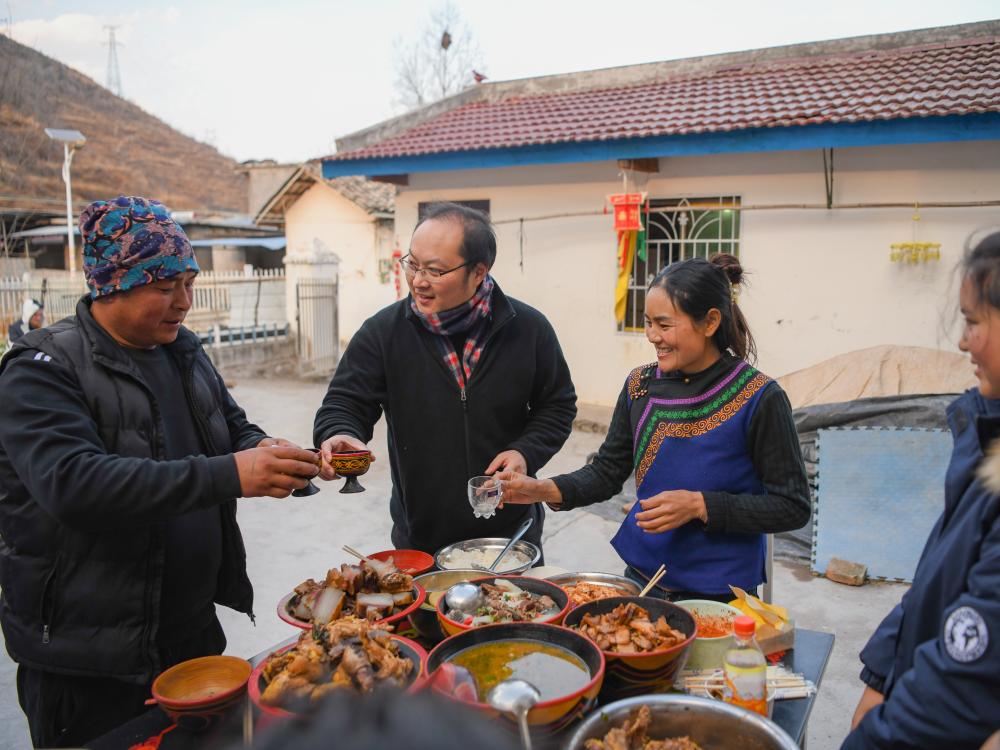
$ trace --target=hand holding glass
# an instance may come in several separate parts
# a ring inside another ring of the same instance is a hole
[[[503,492],[503,484],[500,480],[490,476],[478,476],[468,480],[468,493],[469,501],[477,518],[489,518],[493,516],[501,500]]]

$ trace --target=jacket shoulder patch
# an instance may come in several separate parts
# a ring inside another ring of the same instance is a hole
[[[960,663],[970,663],[975,661],[983,655],[987,649],[989,641],[989,634],[985,620],[973,607],[963,606],[952,612],[947,619],[944,626],[944,636],[945,648],[949,656],[954,660]]]

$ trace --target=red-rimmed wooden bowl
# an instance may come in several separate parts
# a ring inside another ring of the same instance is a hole
[[[263,677],[263,671],[267,662],[271,657],[284,653],[293,648],[297,644],[291,644],[275,651],[255,667],[249,677],[247,690],[252,703],[262,713],[257,728],[261,729],[277,721],[295,718],[302,715],[283,708],[262,703],[261,696],[266,686]],[[410,660],[415,666],[409,677],[406,688],[407,692],[414,693],[424,688],[426,675],[427,652],[417,643],[407,638],[396,635],[390,635],[390,639],[398,645],[401,654]]]
[[[558,613],[537,622],[545,624],[560,625],[570,608],[569,599],[565,591],[559,586],[543,579],[538,579],[525,576],[490,576],[469,581],[474,584],[489,583],[498,579],[508,580],[516,586],[531,593],[550,596],[559,608]],[[455,621],[446,616],[447,606],[444,595],[438,601],[436,608],[437,615],[440,626],[449,637],[481,626],[466,625]]]
[[[394,565],[402,572],[412,576],[417,576],[431,571],[435,564],[433,556],[420,550],[402,549],[396,549],[377,552],[367,556],[387,563],[391,557]]]
[[[598,615],[608,613],[622,604],[634,603],[648,611],[651,620],[656,621],[662,614],[670,626],[685,634],[686,639],[679,644],[666,648],[635,654],[621,654],[610,651],[603,651],[607,665],[607,673],[601,695],[601,702],[637,695],[667,691],[672,687],[679,672],[683,669],[695,639],[696,626],[694,618],[689,611],[675,604],[657,598],[628,596],[607,598],[580,605],[569,612],[564,621],[565,626],[575,629],[586,615]]]
[[[581,718],[594,707],[605,676],[605,658],[594,642],[579,633],[559,625],[536,623],[502,623],[477,627],[448,638],[436,646],[429,654],[426,666],[427,683],[432,690],[459,702],[473,707],[492,717],[501,717],[511,731],[517,732],[515,717],[503,715],[487,703],[459,698],[444,686],[434,683],[435,671],[460,652],[474,645],[506,640],[528,640],[562,647],[579,657],[586,665],[591,677],[586,685],[573,693],[537,703],[528,713],[528,721],[534,733],[541,735],[554,734]]]
[[[166,670],[155,679],[152,686],[153,698],[173,721],[188,730],[199,731],[208,727],[240,700],[246,691],[252,668],[248,661],[233,656],[213,655],[184,661]]]
[[[404,609],[388,617],[375,621],[376,624],[394,624],[404,619],[421,605],[426,597],[426,593],[421,585],[414,583],[413,590],[415,597],[414,601]],[[311,622],[301,620],[293,616],[288,610],[288,603],[294,595],[293,591],[281,599],[277,606],[277,613],[280,619],[289,624],[304,630],[309,630],[313,626]]]

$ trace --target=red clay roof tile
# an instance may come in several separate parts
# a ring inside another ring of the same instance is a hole
[[[519,147],[543,144],[733,131],[755,128],[854,122],[979,113],[1000,111],[1000,39],[988,38],[888,51],[870,51],[848,56],[801,59],[720,69],[697,75],[625,87],[513,96],[497,101],[476,101],[458,106],[399,134],[363,148],[334,155],[333,160],[397,157],[435,153]]]

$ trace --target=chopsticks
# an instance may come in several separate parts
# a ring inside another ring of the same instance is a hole
[[[662,577],[666,572],[666,568],[664,564],[662,564],[647,584],[640,592],[639,596],[645,596]]]
[[[808,697],[816,692],[815,685],[801,674],[793,673],[782,666],[767,666],[767,681],[768,693],[778,700]],[[708,669],[704,670],[683,670],[680,682],[685,692],[692,693],[709,692],[721,692],[724,684],[724,671],[720,669]]]
[[[343,545],[342,549],[352,555],[362,560],[366,561],[371,562],[371,559],[356,550],[348,545]]]

